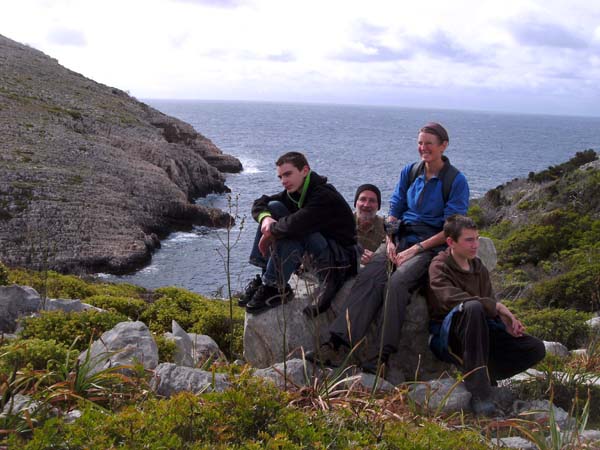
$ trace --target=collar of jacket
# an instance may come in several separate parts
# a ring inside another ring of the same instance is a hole
[[[287,194],[289,199],[297,205],[299,209],[301,208],[305,200],[306,195],[310,181],[310,179],[312,171],[309,171],[307,175],[304,180],[303,186],[301,192],[300,198],[298,201],[294,200],[290,193],[288,192]]]

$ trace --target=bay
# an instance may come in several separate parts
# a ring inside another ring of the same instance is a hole
[[[342,105],[174,100],[146,100],[147,103],[165,113],[182,119],[211,140],[222,150],[239,158],[244,166],[243,173],[227,175],[227,184],[232,192],[228,195],[208,195],[197,203],[228,210],[228,201],[238,210],[238,223],[231,236],[234,240],[241,232],[239,243],[232,249],[231,272],[233,289],[238,290],[258,271],[247,263],[256,225],[249,213],[252,202],[262,194],[278,192],[282,189],[276,177],[274,161],[283,153],[291,150],[305,152],[313,170],[328,178],[352,206],[355,188],[362,183],[375,183],[382,191],[382,215],[387,212],[387,203],[403,166],[418,159],[416,140],[418,129],[428,121],[438,121],[447,128],[451,141],[445,155],[468,177],[472,198],[481,197],[489,190],[505,182],[568,160],[578,151],[600,148],[600,118],[547,115],[531,115],[468,111]],[[154,255],[150,265],[133,274],[121,276],[101,275],[110,281],[134,283],[149,288],[171,285],[178,286],[203,294],[223,296],[227,294],[223,255],[225,250],[220,240],[226,239],[226,231],[197,227],[190,232],[173,232]]]

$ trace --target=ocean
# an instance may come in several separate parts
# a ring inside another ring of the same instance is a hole
[[[230,204],[239,217],[238,226],[230,232],[233,240],[240,238],[231,253],[231,273],[233,289],[238,291],[258,270],[247,263],[256,225],[250,214],[251,202],[264,193],[275,193],[282,189],[276,176],[274,162],[281,153],[294,150],[305,153],[313,170],[326,177],[344,196],[352,206],[355,188],[362,183],[374,183],[382,190],[382,216],[387,213],[387,203],[403,166],[418,159],[416,140],[418,129],[427,121],[438,121],[446,127],[450,136],[450,144],[445,154],[468,178],[472,198],[482,197],[488,190],[508,181],[568,160],[578,151],[600,148],[600,118],[546,115],[529,115],[466,111],[367,106],[238,102],[145,100],[153,107],[187,122],[212,141],[223,151],[240,158],[245,170],[238,174],[228,174],[226,182],[232,194],[211,194],[197,203],[227,210]],[[173,232],[153,256],[151,264],[135,273],[121,276],[99,275],[109,281],[134,283],[149,288],[177,286],[210,296],[227,296],[226,273],[223,259],[225,231],[196,226],[191,232]]]

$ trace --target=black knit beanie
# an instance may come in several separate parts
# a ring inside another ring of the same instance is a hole
[[[355,196],[354,201],[354,205],[356,208],[356,203],[361,192],[365,191],[365,190],[374,192],[376,195],[378,203],[378,209],[382,208],[381,207],[381,195],[380,191],[375,185],[371,184],[363,184],[358,187]]]

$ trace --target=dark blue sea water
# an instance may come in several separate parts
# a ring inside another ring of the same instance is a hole
[[[191,124],[224,151],[239,158],[246,169],[241,173],[227,176],[227,182],[238,205],[240,217],[245,217],[241,240],[232,252],[232,278],[235,289],[241,286],[257,271],[246,263],[256,226],[249,213],[252,201],[264,193],[279,192],[281,188],[275,175],[274,162],[279,154],[298,149],[306,154],[313,170],[328,177],[350,203],[357,185],[368,182],[379,186],[384,200],[383,213],[402,166],[417,159],[416,138],[418,129],[427,121],[439,121],[449,130],[450,144],[446,152],[452,163],[465,173],[470,185],[472,197],[480,197],[488,190],[514,178],[566,161],[578,151],[590,148],[600,150],[600,118],[569,117],[386,107],[236,102],[172,101],[150,100],[149,104],[165,113],[179,118]],[[224,250],[218,238],[226,236],[223,230],[213,230],[202,227],[189,232],[173,233],[154,255],[151,265],[132,275],[106,278],[115,281],[126,281],[152,288],[168,285],[180,286],[199,293],[212,294],[221,290],[226,284],[224,265],[216,250]],[[211,195],[197,202],[223,209],[227,208],[227,195]]]

